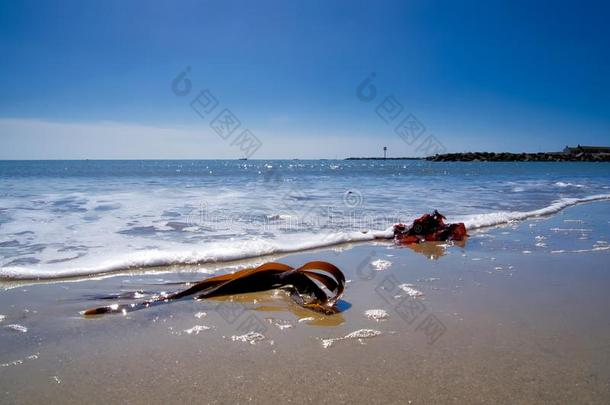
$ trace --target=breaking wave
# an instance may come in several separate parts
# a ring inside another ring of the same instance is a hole
[[[500,225],[512,222],[525,220],[529,218],[552,215],[568,207],[579,204],[605,200],[610,200],[610,194],[599,194],[581,198],[563,198],[543,208],[525,212],[498,212],[475,215],[471,215],[463,220],[468,230],[472,230],[487,227]]]
[[[230,244],[213,243],[203,245],[197,249],[171,250],[139,250],[132,253],[119,254],[114,257],[95,260],[89,259],[87,265],[60,268],[43,266],[10,266],[0,268],[0,279],[46,279],[91,276],[124,271],[163,266],[220,263],[261,257],[274,254],[284,254],[348,243],[372,241],[378,239],[391,239],[393,235],[391,226],[389,229],[364,232],[338,232],[321,235],[303,235],[298,239],[281,242],[262,239]],[[495,226],[531,218],[551,215],[573,205],[605,200],[610,200],[610,194],[600,194],[582,198],[563,198],[543,208],[526,212],[497,212],[473,215],[461,218],[449,218],[450,221],[463,221],[469,230]]]

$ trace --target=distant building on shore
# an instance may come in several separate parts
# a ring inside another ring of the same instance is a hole
[[[593,154],[606,153],[610,154],[610,147],[594,146],[583,146],[579,144],[575,147],[571,147],[567,146],[564,148],[563,153],[570,154],[588,153]]]

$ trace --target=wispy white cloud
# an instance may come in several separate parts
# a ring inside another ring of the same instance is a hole
[[[0,157],[4,159],[79,159],[86,158],[113,159],[171,157],[194,157],[202,153],[220,153],[222,145],[217,145],[213,142],[205,142],[209,136],[194,129],[171,128],[112,122],[86,122],[70,123],[31,119],[19,119],[8,118],[0,120]]]
[[[0,118],[0,159],[207,159],[232,159],[244,156],[239,149],[228,141],[221,138],[208,126],[188,127],[153,126],[129,123],[109,122],[58,122],[38,119]],[[252,158],[342,158],[350,156],[379,156],[383,145],[388,146],[391,156],[413,154],[397,136],[394,140],[384,141],[376,137],[359,134],[337,132],[333,133],[312,132],[308,133],[260,131],[252,130],[262,142],[262,146]]]

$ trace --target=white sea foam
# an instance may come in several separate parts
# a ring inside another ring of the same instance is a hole
[[[551,254],[566,253],[584,253],[591,252],[606,251],[610,250],[610,246],[595,246],[594,244],[594,247],[590,249],[564,250],[566,249],[558,250],[553,250],[550,252]]]
[[[366,339],[376,337],[381,335],[382,333],[379,331],[371,329],[361,329],[350,333],[342,337],[322,339],[322,344],[323,348],[327,348],[332,346],[335,342],[343,340],[358,339],[362,344],[362,339]]]
[[[189,334],[193,334],[197,335],[201,332],[206,331],[211,329],[211,327],[204,325],[196,325],[191,328],[184,330],[185,333]]]
[[[406,292],[409,297],[416,297],[423,296],[423,294],[421,291],[414,289],[412,284],[408,284],[406,283],[404,284],[400,284],[398,287],[401,289],[405,292]]]
[[[371,264],[377,271],[382,271],[387,269],[392,265],[392,261],[381,259],[377,259],[379,260],[372,261]]]
[[[28,331],[28,328],[22,325],[16,324],[9,324],[4,327],[18,332],[25,333]]]
[[[559,181],[559,182],[554,183],[555,186],[562,188],[573,187],[580,188],[584,187],[583,185],[579,184],[568,183]]]
[[[585,203],[606,200],[610,200],[610,194],[600,194],[582,198],[565,198],[557,201],[544,208],[523,212],[518,211],[514,212],[499,212],[468,216],[463,222],[469,230],[505,224],[512,222],[525,220],[531,218],[552,215],[570,206]]]
[[[243,335],[235,335],[231,336],[231,340],[234,341],[249,343],[253,345],[260,341],[264,340],[265,336],[260,333],[251,331]]]
[[[116,247],[110,246],[98,254],[91,254],[71,262],[48,264],[20,265],[8,265],[0,268],[0,278],[11,279],[46,279],[87,276],[161,266],[215,263],[262,257],[267,255],[291,253],[311,249],[327,247],[345,243],[371,241],[377,239],[391,239],[393,235],[392,226],[384,230],[340,232],[333,232],[325,234],[313,233],[282,236],[278,239],[251,239],[242,241],[232,240],[228,242],[204,242],[196,244],[167,243],[156,249],[139,249],[132,252],[114,253]],[[610,199],[610,194],[602,194],[581,198],[563,198],[544,208],[525,212],[518,211],[514,212],[505,211],[466,216],[462,218],[449,218],[450,222],[463,221],[469,230],[499,225],[531,218],[550,215],[572,205]],[[101,234],[111,234],[113,230],[122,226],[112,222],[100,230]],[[61,238],[62,234],[55,228],[49,230],[49,235]],[[44,259],[44,250],[41,254]]]
[[[35,360],[39,358],[40,353],[35,353],[24,358],[26,359],[20,359],[12,361],[6,363],[2,363],[0,364],[0,368],[2,368],[14,366],[18,365],[23,364],[25,360]]]
[[[388,312],[382,309],[372,309],[370,310],[366,310],[364,313],[365,317],[372,320],[378,321],[385,320],[389,318],[389,316]]]
[[[271,324],[275,326],[280,330],[289,329],[294,327],[294,325],[288,321],[280,319],[271,318],[267,318],[267,321]]]
[[[266,218],[270,220],[288,220],[292,218],[292,216],[287,214],[275,214],[271,215],[267,215]]]
[[[85,276],[136,269],[175,265],[187,265],[224,262],[253,258],[275,254],[291,253],[305,250],[331,246],[343,243],[370,241],[377,239],[387,239],[392,237],[392,228],[384,231],[358,232],[341,232],[325,235],[321,237],[313,236],[302,238],[286,238],[281,242],[260,239],[229,243],[212,243],[190,250],[178,250],[174,251],[158,250],[140,250],[130,253],[121,254],[114,257],[96,260],[92,258],[86,260],[87,264],[78,267],[60,266],[34,266],[30,267],[10,266],[0,268],[0,278],[17,279],[44,279]]]

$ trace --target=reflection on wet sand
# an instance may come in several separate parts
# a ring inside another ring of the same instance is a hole
[[[264,312],[279,312],[290,313],[296,316],[297,320],[307,319],[302,323],[313,326],[321,326],[325,327],[334,326],[338,326],[346,322],[341,312],[346,310],[352,305],[342,300],[337,303],[337,307],[340,312],[332,315],[326,315],[300,307],[291,301],[287,292],[277,289],[267,291],[210,298],[208,301],[216,301],[221,302],[225,301],[236,302],[243,305],[249,310]]]
[[[421,254],[425,256],[431,260],[436,260],[445,255],[448,247],[455,246],[462,248],[466,247],[466,240],[461,241],[443,242],[427,242],[415,244],[400,245],[409,248],[415,252]]]

